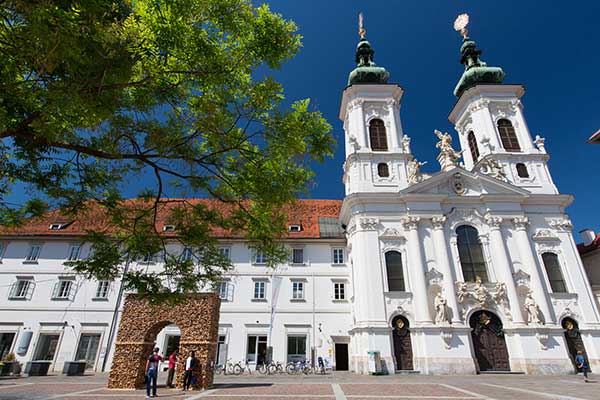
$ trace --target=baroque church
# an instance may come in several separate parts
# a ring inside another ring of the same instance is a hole
[[[342,94],[339,118],[344,122],[346,159],[343,166],[344,200],[301,200],[290,214],[285,242],[291,253],[290,262],[274,271],[266,267],[262,255],[252,251],[243,238],[219,237],[222,250],[236,267],[217,287],[222,301],[216,362],[243,360],[254,366],[271,359],[284,362],[322,357],[332,369],[369,373],[369,353],[378,352],[383,373],[409,369],[427,374],[468,374],[503,371],[543,374],[574,373],[574,355],[579,349],[587,356],[592,370],[600,369],[600,314],[573,237],[571,223],[565,211],[574,198],[558,192],[547,165],[549,159],[543,137],[532,138],[522,109],[523,85],[503,84],[504,73],[501,68],[488,66],[462,26],[461,62],[466,67],[454,91],[457,100],[448,117],[459,135],[455,150],[451,135],[437,131],[440,171],[426,175],[410,149],[411,138],[404,134],[399,111],[404,89],[389,81],[389,72],[374,63],[374,51],[363,30],[356,51],[356,65]],[[0,239],[2,270],[0,277],[0,357],[12,352],[23,363],[39,360],[50,361],[55,372],[67,361],[84,360],[92,371],[110,370],[122,304],[122,287],[119,281],[91,281],[70,274],[63,262],[85,256],[90,247],[77,241],[93,221],[67,223],[55,213],[19,228],[4,231]],[[180,328],[167,322],[154,340],[165,356],[177,347]],[[160,262],[150,258],[137,261],[139,268],[161,268]]]

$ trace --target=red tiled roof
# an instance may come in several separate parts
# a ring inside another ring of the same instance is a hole
[[[600,233],[598,233],[590,245],[585,246],[583,243],[577,244],[577,248],[580,254],[582,255],[590,252],[599,248],[600,248]]]
[[[110,231],[110,226],[108,218],[99,207],[91,207],[74,217],[66,216],[57,210],[48,212],[45,216],[38,218],[33,218],[18,227],[0,227],[0,235],[7,236],[81,236],[87,234],[87,231]],[[298,224],[303,228],[300,232],[287,232],[287,238],[320,238],[319,217],[338,218],[342,203],[342,200],[325,200],[299,199],[289,208],[287,225]],[[181,203],[174,202],[172,203],[165,203],[160,207],[156,224],[157,231],[162,232],[164,226],[169,224],[168,218],[169,210]],[[213,199],[189,199],[185,201],[191,204],[205,203],[209,208],[214,207],[226,212],[230,205]],[[240,234],[234,235],[220,228],[214,228],[213,232],[214,236],[226,238],[243,238]],[[50,225],[56,223],[66,224],[63,228],[58,230],[50,230]],[[137,200],[126,201],[133,207],[137,204],[142,204]],[[176,231],[164,234],[171,236],[177,236]]]

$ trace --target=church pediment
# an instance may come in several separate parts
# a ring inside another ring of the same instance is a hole
[[[432,194],[465,197],[487,195],[498,195],[527,196],[530,192],[506,182],[493,178],[483,173],[467,171],[461,168],[456,168],[449,171],[442,171],[419,183],[413,185],[399,192],[400,195],[419,194]]]

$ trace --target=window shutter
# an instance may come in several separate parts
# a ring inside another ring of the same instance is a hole
[[[35,282],[31,280],[30,279],[27,283],[27,291],[26,297],[28,300],[32,298],[33,293],[35,286]]]
[[[60,288],[60,280],[58,280],[54,285],[52,297],[54,299],[58,297],[58,293]]]
[[[234,290],[234,286],[231,282],[228,282],[226,283],[227,287],[227,301],[232,302],[233,300]]]
[[[9,294],[9,298],[14,298],[16,294],[16,290],[18,283],[18,281],[11,283],[11,285]]]

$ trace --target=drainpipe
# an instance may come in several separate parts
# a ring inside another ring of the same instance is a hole
[[[120,283],[119,291],[114,310],[108,339],[105,351],[102,368],[101,372],[105,372],[107,362],[109,355],[110,349],[112,345],[115,333],[118,316],[118,309],[121,303],[123,295],[124,289],[124,277],[128,271],[130,263],[129,259],[125,265],[122,279]]]

